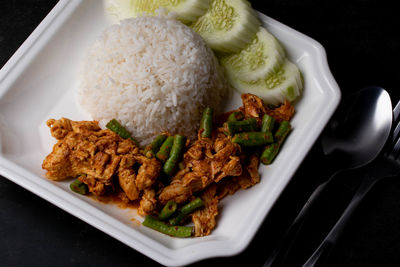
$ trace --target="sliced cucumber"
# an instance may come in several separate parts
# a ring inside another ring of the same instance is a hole
[[[149,15],[156,15],[156,10],[162,7],[166,8],[169,11],[175,12],[177,15],[177,19],[185,23],[190,23],[197,20],[201,16],[205,14],[210,5],[211,0],[105,0],[105,10],[110,14],[116,17],[120,20],[128,18],[136,17],[145,13]]]
[[[255,81],[248,82],[242,81],[234,77],[228,76],[228,78],[234,88],[240,93],[252,93],[262,98],[266,104],[278,105],[286,100],[293,101],[300,95],[303,88],[303,81],[301,73],[295,64],[286,59],[280,69],[272,72],[263,78]]]
[[[135,16],[141,15],[144,13],[151,15],[154,15],[156,10],[161,6],[161,1],[159,0],[134,0],[132,10]]]
[[[104,5],[106,12],[120,20],[132,17],[134,14],[132,10],[134,0],[105,0]]]
[[[210,7],[207,12],[191,25],[192,28],[202,36],[210,47],[215,50],[226,53],[234,53],[238,52],[251,42],[259,28],[260,22],[254,10],[251,8],[250,3],[245,0],[212,0]]]
[[[144,13],[151,14],[155,14],[155,12],[158,8],[163,7],[170,11],[177,13],[177,19],[185,23],[189,23],[197,20],[201,16],[206,13],[209,6],[211,0],[134,0],[133,5],[133,11],[136,16]]]
[[[211,0],[174,0],[176,1],[169,0],[172,2],[177,2],[180,4],[170,5],[168,7],[169,10],[177,13],[178,17],[178,19],[184,23],[188,23],[196,21],[198,18],[205,14],[210,6],[210,4]]]
[[[220,59],[220,63],[224,67],[226,74],[242,81],[247,81],[247,82],[261,79],[270,73],[278,70],[284,62],[286,57],[284,50],[276,38],[269,33],[264,27],[260,27],[258,32],[252,43],[251,43],[238,53],[225,56]]]

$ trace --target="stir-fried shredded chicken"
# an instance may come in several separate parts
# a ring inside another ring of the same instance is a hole
[[[205,205],[190,215],[194,224],[195,236],[202,236],[209,235],[216,226],[216,218],[218,214],[218,204],[219,200],[241,189],[246,189],[260,182],[260,176],[258,171],[260,154],[256,150],[244,149],[236,143],[232,142],[232,136],[227,136],[224,132],[221,124],[215,123],[211,137],[202,137],[200,130],[197,140],[188,143],[184,147],[183,155],[177,171],[172,177],[166,178],[162,171],[162,164],[156,157],[150,158],[146,157],[141,149],[129,139],[123,139],[117,134],[110,130],[102,130],[96,121],[72,121],[63,117],[59,120],[51,119],[47,121],[51,133],[58,141],[54,146],[52,151],[44,160],[42,166],[47,172],[45,177],[56,181],[71,178],[77,178],[87,186],[90,192],[96,195],[101,195],[113,192],[127,202],[135,200],[139,202],[138,213],[143,216],[151,214],[157,215],[161,209],[168,201],[172,200],[181,205],[198,195]],[[243,106],[238,109],[242,112],[245,118],[255,118],[260,125],[264,113],[274,117],[277,121],[290,120],[294,113],[294,109],[290,102],[286,102],[276,109],[271,109],[265,106],[260,98],[251,94],[242,94]]]
[[[243,104],[243,110],[244,114],[248,117],[253,117],[260,118],[266,113],[266,109],[263,103],[262,99],[252,94],[242,94],[241,96]]]
[[[290,102],[286,100],[283,104],[276,108],[272,109],[269,108],[263,104],[262,100],[258,97],[252,94],[242,94],[241,96],[243,104],[243,107],[238,108],[245,114],[245,117],[252,117],[256,118],[261,119],[264,114],[267,114],[275,118],[279,122],[285,121],[290,121],[293,116],[295,111],[293,106]]]
[[[155,190],[153,189],[145,189],[142,197],[140,201],[140,205],[138,211],[139,214],[144,216],[145,215],[150,214],[154,212],[157,206],[157,202]]]
[[[218,214],[218,206],[219,198],[216,196],[217,188],[216,184],[213,184],[207,188],[200,196],[204,203],[204,207],[194,212],[192,216],[192,220],[194,224],[195,228],[195,236],[204,236],[209,235],[216,225],[216,217]]]
[[[288,121],[293,117],[294,113],[294,107],[290,102],[286,100],[285,103],[277,108],[273,109],[269,109],[265,112],[269,115],[275,118],[278,122],[287,121]]]
[[[164,204],[170,200],[173,200],[178,203],[183,203],[194,193],[202,190],[214,182],[218,182],[225,177],[230,176],[239,176],[242,172],[242,167],[238,156],[241,150],[239,145],[231,142],[230,138],[222,134],[217,137],[214,141],[208,138],[201,138],[194,142],[193,144],[184,155],[184,160],[185,168],[172,178],[172,182],[161,191],[159,199]]]
[[[161,168],[161,163],[154,159],[148,159],[141,155],[138,147],[129,139],[123,139],[115,133],[109,130],[101,130],[97,122],[84,121],[78,122],[63,118],[59,120],[50,119],[46,123],[50,128],[52,136],[59,141],[54,145],[53,150],[45,159],[42,165],[43,169],[47,170],[46,177],[52,180],[61,180],[72,177],[79,177],[79,180],[87,185],[90,191],[96,195],[101,195],[114,190],[113,176],[118,176],[119,185],[131,201],[139,198],[141,192],[152,185],[159,175]],[[140,165],[137,173],[134,168],[135,163]]]

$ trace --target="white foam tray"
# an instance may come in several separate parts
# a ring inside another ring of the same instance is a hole
[[[316,140],[337,106],[340,99],[340,91],[328,67],[325,51],[320,44],[306,36],[260,13],[260,17],[266,28],[279,39],[286,49],[290,59],[298,65],[304,75],[305,85],[303,97],[296,106],[296,114],[292,122],[294,129],[288,138],[279,156],[272,165],[260,168],[262,178],[259,184],[247,190],[242,190],[226,198],[221,202],[217,228],[208,237],[183,239],[169,237],[142,226],[131,219],[142,220],[133,209],[121,209],[116,206],[98,202],[86,197],[75,194],[68,189],[68,182],[52,182],[43,177],[45,173],[41,168],[42,160],[51,150],[54,140],[44,122],[50,118],[67,117],[74,120],[91,119],[85,114],[81,113],[75,103],[73,93],[77,85],[77,74],[81,60],[87,48],[94,40],[110,23],[103,11],[103,2],[96,0],[61,0],[0,71],[0,174],[124,243],[160,263],[166,265],[175,266],[188,264],[208,257],[235,255],[246,248],[275,202]],[[240,97],[236,95],[230,101],[228,109],[240,106]]]

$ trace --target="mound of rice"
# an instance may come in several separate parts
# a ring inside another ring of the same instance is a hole
[[[172,18],[164,16],[148,16],[124,20],[119,24],[113,25],[102,34],[91,47],[83,63],[80,85],[78,91],[78,101],[82,108],[90,113],[93,119],[99,121],[102,126],[114,117],[122,123],[142,145],[149,143],[154,136],[164,131],[168,131],[172,134],[178,133],[194,138],[198,129],[203,107],[210,106],[218,111],[224,97],[228,91],[228,87],[214,55],[200,36],[191,29]]]

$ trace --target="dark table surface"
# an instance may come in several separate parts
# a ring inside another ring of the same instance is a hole
[[[380,85],[390,93],[394,104],[398,101],[400,94],[399,82],[400,42],[400,26],[398,12],[394,1],[376,0],[322,1],[313,0],[297,1],[291,0],[271,1],[252,0],[255,8],[273,18],[319,41],[326,49],[330,68],[340,87],[343,97],[367,85]],[[4,178],[0,176],[0,266],[68,266],[72,265],[105,266],[157,266],[157,263],[89,225]],[[359,208],[324,266],[400,266],[400,180],[395,177],[384,180],[376,185]],[[210,265],[236,265],[249,264],[253,266],[261,266],[319,181],[328,174],[323,168],[323,159],[318,140],[266,219],[248,248],[237,256],[204,260],[193,265],[197,266]],[[0,65],[2,67],[58,1],[52,0],[2,0],[0,4]],[[289,257],[288,266],[299,266],[310,253],[334,220],[353,190],[351,178],[361,174],[362,170],[346,173],[338,178],[321,201],[319,213],[310,219]]]

